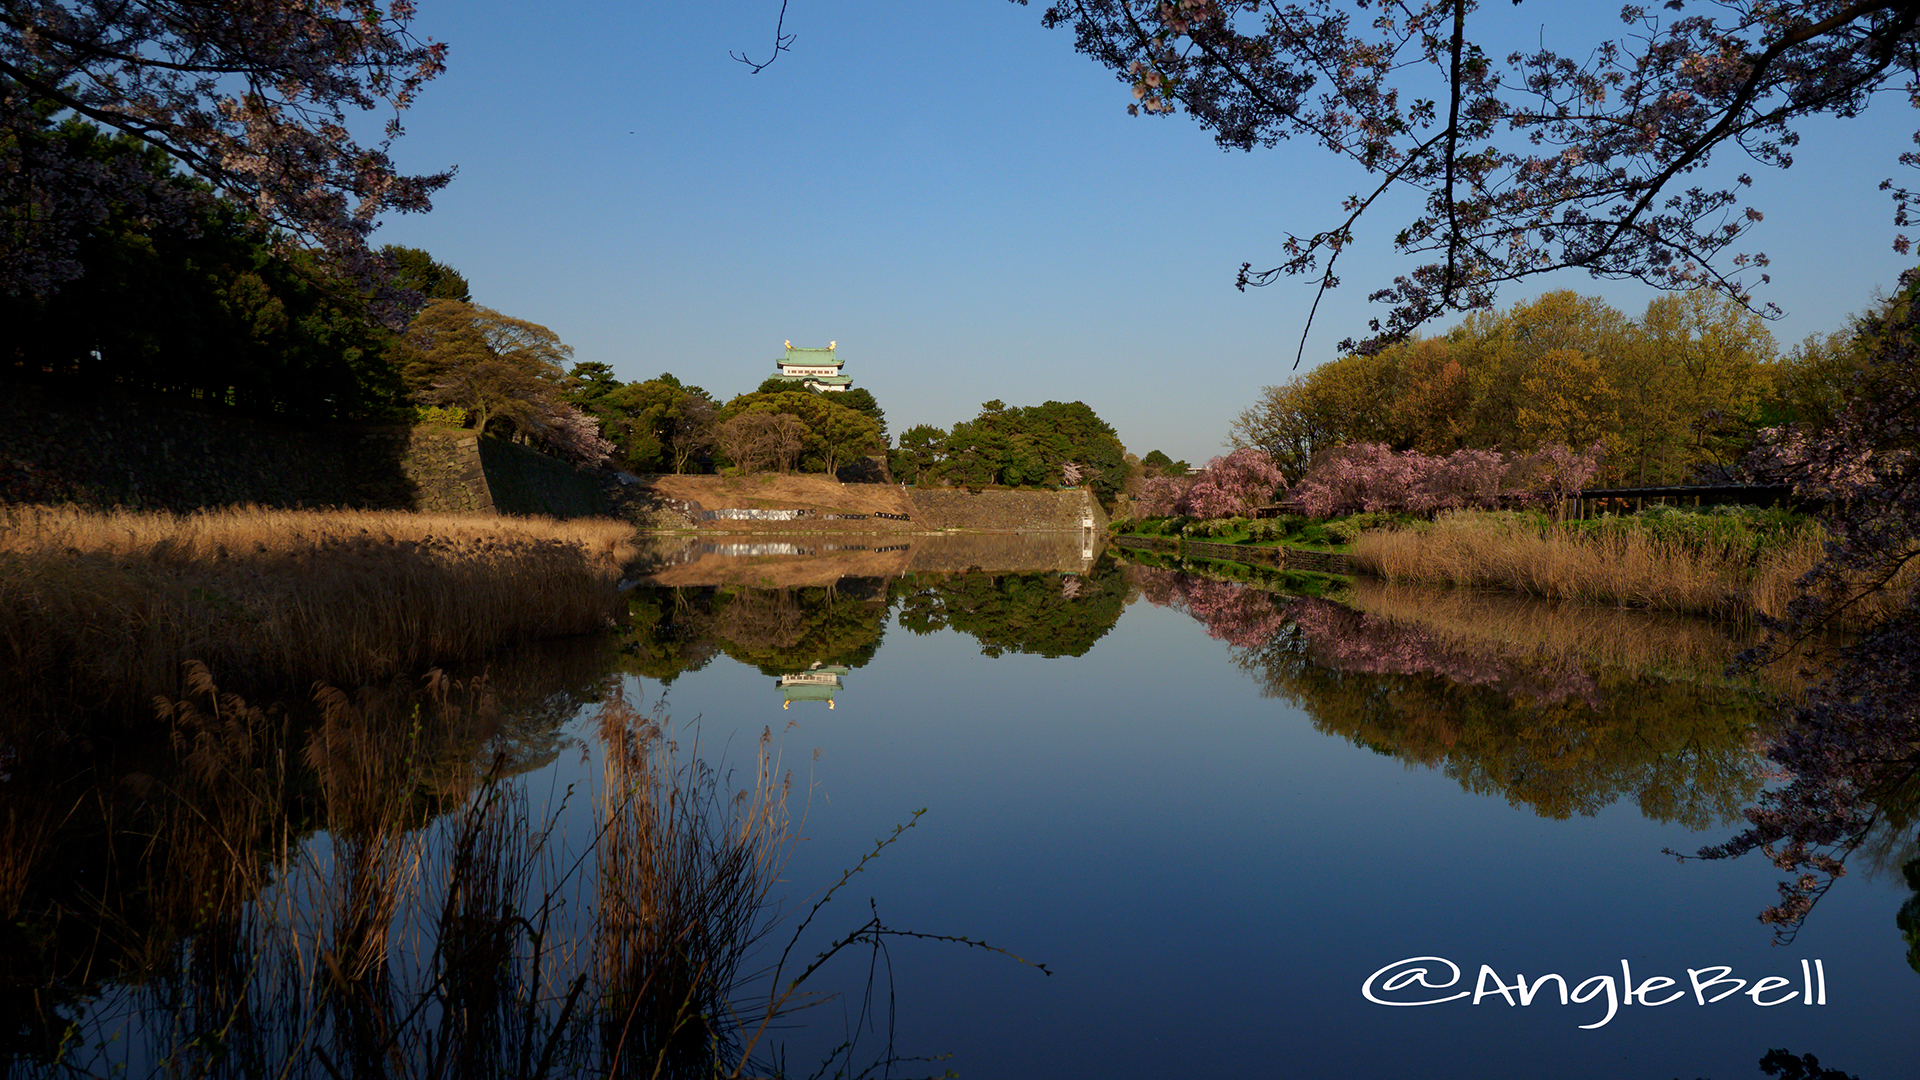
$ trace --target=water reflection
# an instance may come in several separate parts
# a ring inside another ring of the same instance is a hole
[[[774,677],[785,699],[831,699],[844,673],[874,661],[890,611],[915,635],[955,629],[976,639],[983,655],[1082,656],[1113,628],[1131,597],[1184,611],[1233,648],[1232,662],[1268,693],[1307,710],[1318,730],[1451,776],[1468,792],[1497,795],[1552,819],[1589,814],[1628,798],[1649,818],[1703,829],[1735,821],[1769,778],[1756,749],[1790,677],[1775,675],[1772,687],[1731,684],[1720,674],[1742,643],[1709,624],[1628,612],[1552,608],[1494,597],[1361,583],[1339,587],[1339,600],[1275,591],[1329,582],[1236,567],[1262,585],[1162,566],[1129,565],[1104,556],[1079,573],[905,574],[889,580],[843,577],[830,586],[755,589],[739,586],[637,590],[632,602],[636,669],[665,679],[720,652]]]
[[[782,692],[782,709],[789,708],[794,701],[824,701],[830,710],[835,707],[835,694],[842,688],[841,677],[852,670],[842,665],[823,665],[817,662],[805,671],[784,674],[775,680],[775,687]]]
[[[854,669],[872,661],[883,637],[888,609],[886,585],[882,579],[846,578],[828,585],[761,589],[741,586],[641,587],[629,594],[629,625],[623,634],[624,669],[670,684],[685,673],[703,668],[717,655],[724,655],[776,678],[820,664]]]
[[[659,538],[647,552],[653,566],[642,580],[653,586],[745,586],[761,588],[828,586],[846,578],[890,579],[917,574],[1085,573],[1094,566],[1100,552],[1090,533],[1041,532],[1037,533],[986,533],[827,537],[817,533],[787,537],[763,535],[735,542],[680,538]]]
[[[1128,589],[1113,559],[1102,559],[1082,574],[914,575],[892,583],[889,598],[898,605],[900,626],[918,635],[953,629],[975,638],[983,655],[995,657],[1011,653],[1028,653],[1048,657],[1082,656],[1115,626],[1125,605]]]
[[[723,549],[745,545],[692,545],[664,556],[664,564],[631,592],[625,646],[630,671],[669,682],[723,654],[794,686],[807,680],[788,677],[824,665],[852,670],[870,663],[878,651],[888,619],[897,612],[900,626],[918,636],[951,629],[974,637],[985,656],[1026,653],[1049,657],[1081,656],[1115,626],[1128,599],[1129,588],[1112,557],[1091,557],[1074,535],[929,536],[856,558],[842,545],[815,544],[814,557],[769,549],[797,545],[757,544],[747,562]],[[744,579],[784,583],[751,586]],[[892,574],[853,573],[885,568]],[[982,569],[989,564],[1020,569]]]
[[[830,754],[836,814],[881,801],[863,784],[892,783],[966,839],[913,867],[931,894],[982,910],[978,923],[1053,957],[1085,923],[1107,926],[1078,947],[1074,994],[1088,994],[1088,1032],[1146,1000],[1251,1002],[1220,1027],[1252,1031],[1275,1015],[1349,1034],[1383,1023],[1370,1011],[1355,1019],[1342,949],[1402,917],[1415,929],[1408,953],[1472,948],[1445,938],[1475,913],[1527,918],[1479,899],[1484,847],[1576,832],[1552,823],[1630,801],[1651,821],[1710,829],[1738,814],[1767,780],[1753,746],[1784,683],[1730,686],[1716,674],[1739,642],[1700,624],[1239,570],[1216,576],[1066,553],[1049,565],[845,576],[779,553],[714,553],[729,569],[668,566],[681,583],[636,587],[620,631],[474,676],[257,710],[207,690],[169,713],[163,739],[56,744],[11,737],[0,797],[1,1031],[14,1072],[51,1072],[55,1060],[107,1073],[108,1058],[78,1056],[112,1035],[139,1048],[130,1072],[267,1073],[302,1052],[306,1074],[651,1072],[712,1074],[714,1061],[774,1072],[759,1025],[771,995],[713,994],[743,970],[733,946],[762,925],[701,904],[760,895],[780,847],[741,845],[740,836],[778,837],[784,784],[757,764],[702,815],[719,829],[687,832],[687,799],[629,797],[691,773],[649,757],[664,747],[655,722],[606,692],[624,674],[675,682],[680,705],[741,716],[756,735],[778,701],[785,721],[851,702],[811,731],[843,740]],[[1298,870],[1255,853],[1304,828],[1393,854],[1354,860],[1293,900],[1312,933],[1278,933],[1264,899],[1295,887]],[[522,770],[583,781],[573,804],[592,821],[586,832],[553,831],[504,777]],[[1177,934],[1194,891],[1221,914],[1175,946],[1180,963],[1092,966],[1142,934]],[[1920,902],[1901,894],[1862,933],[1892,961],[1920,940]],[[1031,717],[946,708],[984,678],[1033,703]],[[1446,801],[1416,802],[1378,778],[1404,774],[1374,754],[1441,772]],[[1451,809],[1471,801],[1510,838],[1454,842]],[[928,1022],[962,1022],[982,999],[977,983],[940,974],[960,989]],[[1571,891],[1658,891],[1681,879],[1596,875]],[[1447,917],[1423,920],[1386,900],[1416,877]],[[1312,817],[1344,787],[1382,790],[1379,832],[1356,802]],[[1086,809],[1111,805],[1114,777],[1125,777],[1138,821],[1122,829]],[[874,670],[882,645],[921,664],[911,680]],[[1920,896],[1920,860],[1890,842],[1885,856]],[[1235,967],[1283,966],[1322,1002]],[[756,588],[736,571],[770,558],[786,583]],[[938,876],[941,863],[968,863],[984,898]],[[1189,616],[1219,641],[1239,674],[1220,679],[1221,648],[1185,632]],[[1144,688],[1126,677],[1165,657],[1171,677]],[[821,551],[823,560],[903,558],[901,551]],[[1299,706],[1324,740],[1254,694]],[[1193,716],[1170,741],[1165,718],[1193,701]],[[978,563],[980,550],[928,551],[923,557]],[[1179,1071],[1144,1050],[1139,1076]],[[1369,943],[1358,975],[1396,952]],[[1458,890],[1443,874],[1455,862],[1474,866]],[[1035,1037],[1029,1054],[1061,1042],[1057,1027]],[[1112,1036],[1116,1061],[1136,1052],[1126,1033]],[[1459,798],[1455,786],[1526,810]],[[1152,639],[1119,625],[1132,608]],[[1311,762],[1285,774],[1264,762]]]
[[[509,776],[547,767],[566,746],[561,723],[598,696],[619,655],[611,638],[584,638],[529,648],[480,667],[438,676],[428,685],[400,681],[351,693],[289,694],[282,703],[259,708],[218,690],[204,670],[195,677],[196,693],[145,719],[98,714],[92,727],[71,735],[28,714],[12,714],[0,736],[8,773],[0,785],[0,1019],[0,1045],[10,1050],[59,1045],[70,1007],[117,980],[150,978],[190,937],[224,932],[214,913],[233,911],[253,895],[265,867],[334,814],[357,821],[358,804],[338,799],[340,778],[351,775],[386,792],[416,826],[467,800],[485,770]],[[368,724],[398,727],[407,737],[368,741]],[[405,777],[379,772],[405,763]]]
[[[192,697],[171,704],[173,771],[143,780],[144,796],[107,827],[105,865],[72,893],[49,897],[49,868],[21,866],[18,857],[47,843],[10,847],[11,925],[0,1061],[8,1075],[691,1077],[786,1075],[775,1048],[792,1014],[818,1001],[815,954],[756,951],[778,922],[772,894],[796,838],[787,807],[791,784],[766,733],[746,768],[718,772],[661,715],[638,712],[614,682],[592,711],[600,782],[539,811],[501,746],[486,760],[461,735],[497,704],[483,680],[317,694],[320,720],[302,733],[285,714],[219,691],[199,670]],[[866,1051],[849,1040],[824,1062],[836,1074],[881,1070],[894,1063],[890,1046]],[[898,933],[875,920],[832,942],[829,952],[871,947]],[[585,827],[564,824],[577,793]]]
[[[1184,610],[1233,647],[1232,661],[1268,693],[1305,709],[1317,729],[1451,776],[1468,792],[1497,795],[1552,819],[1589,814],[1629,797],[1648,818],[1703,829],[1736,820],[1766,782],[1760,733],[1776,711],[1771,697],[1671,661],[1710,655],[1724,662],[1737,647],[1692,624],[1663,640],[1668,624],[1623,612],[1610,624],[1589,612],[1559,625],[1537,605],[1533,613],[1544,633],[1530,637],[1516,631],[1517,624],[1462,613],[1458,597],[1363,588],[1345,594],[1350,603],[1282,593],[1164,568],[1136,566],[1128,574],[1147,601]],[[1621,649],[1607,654],[1591,648],[1595,642],[1634,641],[1643,666],[1629,666]]]

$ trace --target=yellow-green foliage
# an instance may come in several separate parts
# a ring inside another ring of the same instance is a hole
[[[1555,291],[1503,311],[1475,313],[1440,337],[1417,339],[1375,353],[1334,359],[1281,385],[1267,387],[1232,426],[1234,446],[1258,446],[1272,454],[1291,478],[1303,475],[1317,452],[1350,443],[1375,442],[1441,456],[1461,448],[1501,448],[1526,452],[1552,442],[1583,448],[1600,441],[1608,450],[1602,479],[1640,484],[1678,484],[1703,464],[1734,461],[1773,408],[1792,405],[1775,385],[1782,368],[1764,321],[1731,302],[1704,290],[1657,297],[1637,320],[1596,299]],[[1801,364],[1802,397],[1834,382],[1840,373]]]
[[[321,680],[356,684],[397,672],[479,655],[511,642],[586,632],[608,624],[620,568],[634,555],[631,526],[609,521],[243,508],[182,515],[29,507],[0,508],[0,690],[16,701],[27,697],[136,707],[158,694],[177,695],[184,661],[203,661],[223,686]]]

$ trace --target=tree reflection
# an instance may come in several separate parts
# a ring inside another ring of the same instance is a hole
[[[1251,586],[1162,568],[1134,567],[1128,575],[1147,601],[1185,611],[1233,648],[1232,661],[1272,695],[1303,708],[1318,729],[1415,764],[1440,769],[1471,793],[1494,794],[1553,819],[1592,814],[1625,796],[1647,817],[1700,829],[1736,818],[1764,784],[1754,734],[1772,712],[1767,697],[1706,678],[1682,678],[1596,662],[1581,651],[1522,640],[1502,642],[1448,633],[1405,616],[1386,617],[1320,598],[1271,593]]]
[[[1086,574],[1033,573],[1029,574],[908,575],[893,582],[889,597],[899,606],[900,626],[918,635],[948,629],[968,634],[980,643],[982,654],[993,657],[1015,652],[1049,657],[1082,656],[1116,624],[1127,600],[1127,585],[1114,560],[1103,555]]]
[[[773,676],[804,669],[817,662],[859,667],[873,659],[883,637],[888,608],[885,584],[879,579],[842,578],[836,585],[763,589],[740,586],[706,587],[638,587],[628,600],[631,619],[624,633],[625,669],[667,683],[681,674],[704,667],[715,655],[724,654]]]
[[[643,587],[633,590],[624,647],[627,670],[668,681],[722,653],[776,677],[822,664],[861,668],[877,654],[889,612],[898,610],[900,625],[916,635],[951,629],[975,637],[984,655],[1029,654],[1052,657],[1083,655],[1116,624],[1128,598],[1128,585],[1112,558],[1101,558],[1085,573],[914,573],[895,578],[841,578],[836,585],[780,588],[718,587]]]
[[[456,677],[439,672],[424,685],[401,680],[349,694],[329,688],[314,699],[259,707],[218,691],[205,669],[195,671],[195,692],[142,722],[106,714],[94,717],[91,738],[66,738],[29,716],[13,716],[0,737],[5,779],[0,782],[0,1053],[52,1052],[62,1044],[73,1008],[121,986],[150,983],[188,940],[200,944],[191,995],[221,994],[219,972],[245,960],[244,926],[232,920],[272,876],[267,869],[316,829],[329,829],[344,842],[372,836],[366,821],[392,819],[413,828],[468,798],[485,773],[512,776],[550,763],[566,743],[561,724],[600,695],[616,654],[611,639],[596,636],[528,648]],[[396,855],[365,838],[342,848],[345,865],[356,869],[357,910],[378,909],[383,878]],[[377,787],[393,805],[375,807],[364,793]],[[360,933],[358,952],[379,951],[377,939]]]
[[[788,781],[766,734],[747,769],[722,774],[676,740],[663,714],[635,710],[614,686],[601,701],[593,730],[603,774],[570,830],[558,815],[535,815],[527,791],[443,737],[489,707],[482,686],[435,679],[426,695],[322,689],[320,723],[302,734],[285,714],[218,691],[202,669],[189,699],[167,703],[174,769],[151,788],[139,821],[122,821],[105,875],[59,902],[15,860],[1,877],[20,936],[10,941],[0,1071],[10,1075],[665,1077],[784,1076],[772,1043],[791,1012],[820,999],[808,982],[828,956],[867,946],[878,964],[886,937],[929,937],[982,948],[978,941],[894,931],[875,919],[814,952],[755,953],[778,914],[770,900],[792,845]],[[830,1054],[826,1071],[860,1076],[898,1064],[889,1044],[859,1061],[852,1041]],[[874,1025],[872,987],[854,1026]],[[59,925],[61,910],[83,925]]]

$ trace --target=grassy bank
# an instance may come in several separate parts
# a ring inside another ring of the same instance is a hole
[[[1123,520],[1113,524],[1114,535],[1152,538],[1197,540],[1211,543],[1238,544],[1256,547],[1291,547],[1314,551],[1346,551],[1364,531],[1398,520],[1412,520],[1409,516],[1366,513],[1333,520],[1318,520],[1295,514],[1263,519],[1236,518],[1196,519],[1181,516]]]
[[[1824,536],[1816,524],[1767,511],[1714,515],[1674,512],[1551,524],[1539,515],[1467,512],[1444,515],[1429,524],[1364,532],[1350,552],[1357,570],[1391,582],[1423,582],[1504,590],[1547,599],[1625,606],[1722,618],[1783,614],[1794,592],[1794,581],[1818,560]]]
[[[633,556],[632,527],[611,521],[530,519],[350,511],[220,510],[183,515],[15,506],[0,509],[0,691],[13,700],[59,700],[87,706],[141,707],[156,695],[179,695],[184,661],[202,661],[223,685],[246,688],[323,679],[352,685],[427,665],[479,656],[510,643],[590,631],[608,624],[620,568]]]

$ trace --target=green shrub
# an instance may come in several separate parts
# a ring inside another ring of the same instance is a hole
[[[1325,533],[1335,544],[1344,545],[1350,544],[1357,540],[1363,529],[1351,519],[1326,522],[1322,527]]]
[[[1745,552],[1750,558],[1764,549],[1797,536],[1804,529],[1812,527],[1811,519],[1793,511],[1731,505],[1697,509],[1656,504],[1629,515],[1604,515],[1595,519],[1559,523],[1557,528],[1585,536],[1603,537],[1642,536],[1694,552]]]
[[[466,409],[455,406],[425,406],[417,405],[412,408],[415,423],[428,424],[436,424],[455,427],[464,427],[469,415]]]
[[[1247,540],[1255,542],[1270,542],[1284,540],[1288,534],[1288,530],[1282,522],[1272,519],[1258,519],[1247,522],[1246,535]]]
[[[1243,533],[1248,525],[1248,519],[1237,517],[1191,521],[1181,529],[1181,535],[1198,539],[1229,538]]]

